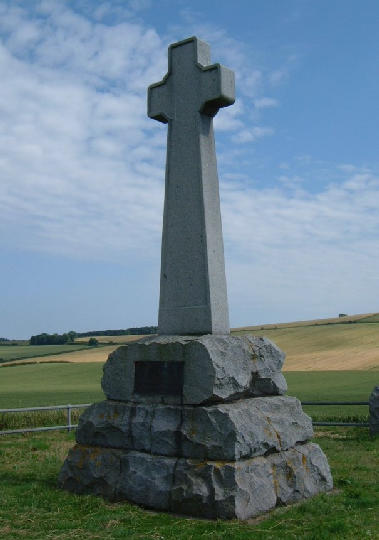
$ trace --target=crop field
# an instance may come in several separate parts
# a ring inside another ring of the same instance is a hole
[[[297,323],[292,323],[235,329],[232,333],[239,335],[248,333],[266,337],[276,343],[287,355],[283,371],[294,371],[361,370],[379,370],[379,329],[378,314],[349,317],[352,322],[346,322],[345,318],[339,319],[327,319],[316,321],[305,321]]]
[[[276,343],[286,354],[286,358],[283,371],[315,371],[358,370],[362,371],[379,370],[379,314],[365,314],[335,319],[322,319],[315,321],[304,321],[274,325],[267,325],[241,328],[232,330],[232,335],[250,334],[267,337]],[[12,356],[0,361],[0,365],[7,360],[14,362],[53,362],[57,361],[74,362],[105,362],[108,355],[120,345],[133,342],[144,336],[96,336],[100,347],[87,347],[88,337],[78,339],[74,345],[50,346],[0,346],[0,359],[2,355],[2,349]],[[49,347],[58,347],[54,355],[49,352]],[[22,360],[13,360],[21,356],[16,351],[23,351]]]
[[[18,359],[22,359],[40,357],[53,356],[70,353],[74,351],[78,351],[87,348],[82,344],[75,344],[69,345],[66,344],[62,345],[0,345],[0,363],[12,361]]]

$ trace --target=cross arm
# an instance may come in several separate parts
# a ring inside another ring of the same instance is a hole
[[[201,101],[200,112],[214,117],[220,108],[232,105],[235,101],[235,80],[233,71],[219,64],[215,64],[207,67],[198,66],[202,69],[201,86]]]
[[[149,117],[157,120],[163,123],[167,123],[171,117],[170,112],[168,85],[164,78],[160,83],[153,84],[148,87],[148,110],[147,112]]]

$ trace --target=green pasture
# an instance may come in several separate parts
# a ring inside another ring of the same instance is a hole
[[[74,443],[73,434],[61,433],[48,433],[0,438],[0,533],[2,540],[32,539],[87,540],[98,539],[159,540],[236,540],[263,539],[330,540],[369,539],[378,538],[378,518],[379,514],[377,485],[378,455],[378,441],[370,438],[367,429],[342,428],[322,428],[316,432],[315,442],[321,445],[328,458],[334,479],[335,491],[330,494],[323,494],[289,507],[278,508],[256,520],[246,522],[232,521],[212,521],[189,518],[146,510],[126,502],[112,503],[91,495],[79,496],[57,489],[57,477],[67,452]]]
[[[61,345],[19,345],[15,346],[9,345],[0,345],[0,363],[14,360],[38,357],[44,356],[57,355],[84,349],[88,349],[88,346],[83,344],[65,344]]]
[[[334,371],[312,372],[287,372],[284,374],[288,384],[288,394],[295,396],[302,401],[367,401],[375,385],[379,383],[379,373],[374,371]],[[305,405],[303,408],[305,412],[311,416],[314,421],[337,421],[366,422],[368,415],[368,406],[343,405],[337,406],[309,406]]]
[[[18,365],[0,367],[0,408],[25,407],[66,404],[89,403],[105,398],[100,385],[103,363],[42,363],[40,364]]]
[[[26,407],[64,404],[91,403],[105,398],[100,385],[103,363],[47,363],[43,364],[17,365],[0,368],[0,408]],[[328,371],[326,372],[289,372],[285,374],[288,385],[288,395],[296,396],[303,401],[367,401],[368,397],[377,381],[374,376],[378,372],[366,371]],[[367,421],[368,406],[305,406],[304,410],[316,421]],[[23,427],[27,423],[17,426],[12,421],[12,426],[3,416],[1,422],[3,429],[14,427]],[[52,414],[50,423],[59,423]]]

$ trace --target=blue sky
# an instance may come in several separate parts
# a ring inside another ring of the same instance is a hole
[[[146,117],[146,86],[161,79],[167,70],[167,45],[195,34],[210,44],[213,58],[236,72],[237,104],[219,112],[215,122],[231,326],[236,326],[379,311],[379,166],[378,149],[379,43],[377,37],[379,6],[377,0],[315,0],[183,1],[179,0],[81,1],[0,1],[0,202],[1,282],[0,337],[25,338],[35,333],[128,327],[157,323],[166,133],[167,127]]]

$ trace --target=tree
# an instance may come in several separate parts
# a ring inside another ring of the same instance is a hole
[[[75,331],[69,331],[67,334],[68,338],[68,342],[70,343],[74,343],[75,339],[77,335]]]
[[[98,346],[98,340],[96,338],[92,337],[91,337],[88,342],[88,346],[94,346],[94,347]]]

